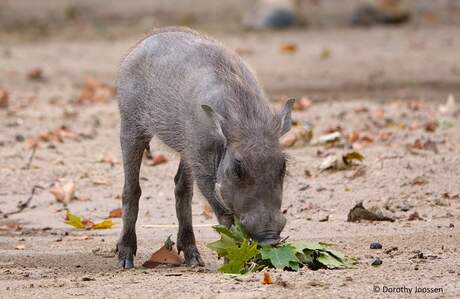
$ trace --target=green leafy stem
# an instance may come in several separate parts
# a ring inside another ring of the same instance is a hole
[[[261,246],[245,232],[239,220],[235,218],[234,224],[230,227],[219,225],[213,227],[216,232],[220,235],[220,240],[208,244],[207,247],[216,252],[219,257],[225,258],[226,263],[217,270],[221,272],[232,274],[241,274],[258,271],[267,268],[274,268],[286,270],[296,271],[305,266],[311,269],[328,268],[326,269],[347,268],[351,268],[357,263],[356,259],[339,251],[332,249],[330,244],[322,243],[307,243],[291,244],[285,242],[276,246]]]

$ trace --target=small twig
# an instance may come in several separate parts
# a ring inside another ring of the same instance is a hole
[[[36,190],[39,189],[44,189],[43,187],[38,185],[34,185],[31,191],[31,193],[28,199],[24,203],[20,202],[22,201],[18,202],[17,207],[18,209],[15,211],[13,211],[6,213],[3,214],[3,217],[6,218],[11,215],[20,213],[29,206],[29,205],[32,200]]]
[[[24,169],[29,169],[32,162],[35,156],[36,150],[37,147],[34,146],[32,150],[31,154],[27,163],[23,168]]]

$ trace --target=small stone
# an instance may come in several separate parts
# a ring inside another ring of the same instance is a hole
[[[80,280],[85,281],[93,281],[96,279],[89,277],[84,277]]]
[[[382,249],[383,246],[381,246],[383,245],[377,242],[374,242],[370,244],[370,249]]]
[[[16,134],[15,137],[16,142],[23,142],[25,141],[25,137],[21,134]]]
[[[450,223],[449,226],[449,228],[454,228],[455,227],[453,223]]]
[[[379,266],[383,264],[383,262],[380,258],[376,257],[371,264],[373,266]]]

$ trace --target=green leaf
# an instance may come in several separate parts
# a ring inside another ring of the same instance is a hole
[[[113,223],[111,219],[106,219],[102,221],[93,225],[92,228],[93,229],[104,229],[111,228],[113,225]]]
[[[219,257],[223,257],[227,255],[227,249],[232,246],[236,244],[234,239],[225,234],[221,234],[221,239],[217,241],[207,244],[207,247],[212,250],[217,252],[217,253]]]
[[[299,271],[300,267],[300,266],[299,262],[290,261],[289,264],[289,268],[290,268],[294,271]]]
[[[319,243],[312,243],[304,242],[306,243],[292,244],[294,245],[298,252],[302,253],[305,249],[312,250],[325,250],[326,248],[327,247]]]
[[[67,211],[66,216],[67,218],[66,223],[76,228],[80,229],[84,229],[85,227],[83,223],[82,222],[82,218],[78,216],[71,213],[72,212]]]
[[[297,251],[296,247],[289,244],[287,244],[280,247],[267,247],[269,246],[263,247],[260,251],[263,260],[270,260],[271,264],[276,268],[280,269],[284,269],[286,267],[290,267],[290,262],[300,263],[296,255]]]
[[[231,245],[226,248],[227,253],[225,257],[229,259],[229,262],[218,269],[221,272],[226,273],[237,274],[241,274],[247,272],[246,263],[253,258],[259,253],[257,249],[257,243],[251,243],[247,240],[244,240],[242,244],[239,246],[235,244]]]
[[[222,235],[225,235],[236,241],[241,242],[249,238],[245,231],[244,230],[238,218],[234,218],[234,224],[229,228],[223,225],[219,225],[213,226],[214,230],[218,233]]]
[[[332,268],[339,268],[344,266],[344,264],[339,260],[333,256],[328,253],[323,251],[323,253],[322,251],[317,259],[317,260],[326,267],[331,269]]]

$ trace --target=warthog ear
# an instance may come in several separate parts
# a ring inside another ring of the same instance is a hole
[[[223,118],[221,115],[214,111],[214,109],[208,105],[203,104],[201,107],[208,117],[212,120],[216,127],[217,133],[222,137],[225,142],[226,140],[226,138],[224,134],[223,133],[222,126]]]
[[[292,122],[291,117],[291,113],[293,105],[296,99],[292,98],[291,97],[286,103],[283,109],[280,113],[281,124],[280,128],[280,137],[287,133],[291,128]]]

